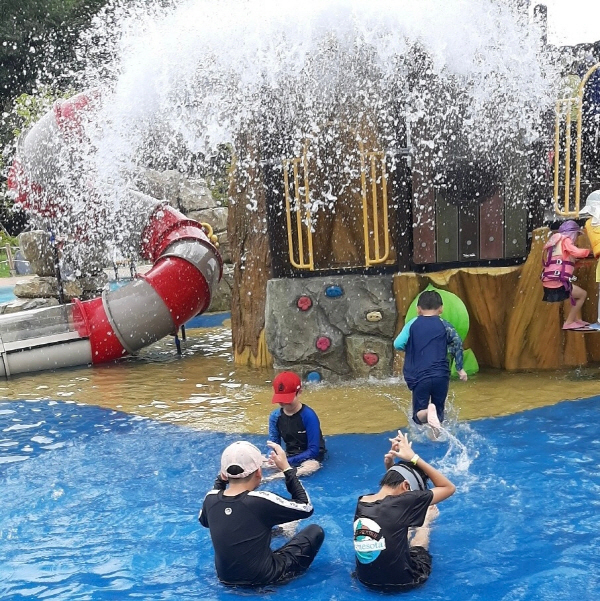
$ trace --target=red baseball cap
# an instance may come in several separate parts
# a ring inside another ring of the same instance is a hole
[[[273,387],[275,392],[273,396],[272,403],[282,403],[287,404],[292,403],[297,394],[301,388],[301,380],[299,376],[292,372],[287,371],[279,374],[276,377],[273,381]]]

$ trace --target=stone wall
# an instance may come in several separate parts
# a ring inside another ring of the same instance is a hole
[[[275,369],[293,368],[305,377],[332,381],[373,376],[387,377],[392,375],[393,355],[392,343],[397,316],[393,293],[391,276],[369,276],[348,275],[295,279],[273,279],[268,281],[265,317],[265,329],[267,346],[273,358]]]

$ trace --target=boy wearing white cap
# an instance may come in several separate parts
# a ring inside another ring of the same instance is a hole
[[[215,552],[215,564],[218,577],[224,584],[254,586],[285,582],[307,570],[321,547],[324,537],[324,530],[315,523],[307,526],[279,549],[272,551],[270,547],[272,527],[280,524],[309,517],[314,512],[309,497],[280,445],[271,442],[267,443],[272,450],[269,458],[284,474],[286,487],[291,496],[289,500],[271,492],[256,490],[262,481],[261,466],[264,459],[257,447],[246,441],[239,441],[227,447],[221,456],[221,470],[215,482],[214,489],[206,495],[199,517],[200,524],[209,529]]]

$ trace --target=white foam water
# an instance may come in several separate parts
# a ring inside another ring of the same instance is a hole
[[[519,137],[534,138],[541,110],[551,102],[553,75],[546,73],[540,59],[539,34],[510,3],[497,0],[371,0],[307,0],[300,5],[289,0],[186,0],[125,0],[110,3],[95,19],[92,28],[81,37],[81,51],[87,66],[78,78],[82,89],[96,89],[102,99],[101,109],[85,124],[90,143],[82,146],[79,172],[86,182],[93,182],[94,195],[103,207],[98,224],[107,239],[115,239],[115,231],[131,227],[125,215],[137,210],[130,192],[141,167],[173,168],[187,172],[201,156],[210,155],[221,144],[236,145],[241,135],[260,132],[266,157],[280,158],[287,152],[295,152],[306,140],[335,138],[346,125],[376,129],[381,142],[392,152],[398,144],[398,129],[431,120],[431,139],[425,139],[419,152],[438,153],[442,125],[459,121],[471,147],[481,153],[496,153],[499,145]],[[353,167],[332,141],[333,155],[323,159],[350,177]],[[63,187],[76,186],[71,195],[75,204],[81,201],[81,179],[71,177],[64,180]],[[314,197],[315,208],[331,206],[332,194],[327,189]],[[250,195],[247,206],[256,206]]]

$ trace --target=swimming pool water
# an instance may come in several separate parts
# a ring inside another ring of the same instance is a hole
[[[0,286],[0,304],[13,301],[16,298],[13,291],[15,286]]]
[[[316,511],[310,521],[320,523],[327,533],[323,548],[306,575],[284,586],[253,591],[225,588],[216,580],[209,534],[197,522],[198,509],[215,476],[221,449],[238,436],[200,432],[92,406],[50,401],[0,403],[0,598],[4,600],[45,599],[84,600],[147,599],[230,599],[262,596],[289,601],[380,599],[381,595],[369,592],[353,580],[352,518],[357,495],[376,490],[388,435],[343,435],[326,437],[330,455],[322,470],[305,481]],[[600,397],[533,410],[508,417],[454,424],[451,442],[414,441],[415,451],[442,467],[458,486],[457,495],[440,505],[440,516],[432,533],[433,574],[425,586],[406,594],[412,599],[474,600],[597,599],[600,545],[597,515],[600,502],[600,448],[596,424],[600,422]],[[284,493],[282,483],[269,483],[269,489]],[[264,437],[248,436],[254,442],[264,447]]]

